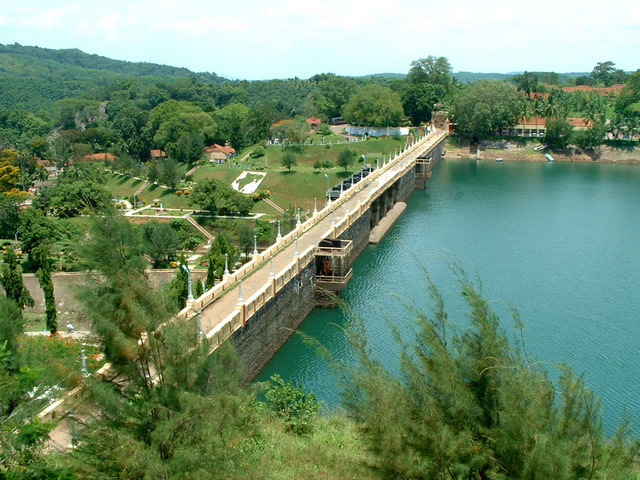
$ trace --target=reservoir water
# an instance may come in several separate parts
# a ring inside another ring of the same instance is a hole
[[[389,323],[407,332],[412,315],[402,306],[403,302],[427,311],[431,305],[420,263],[429,273],[444,296],[450,320],[463,326],[466,320],[459,287],[444,259],[461,261],[470,277],[480,277],[484,294],[499,314],[507,332],[513,327],[508,304],[516,306],[525,324],[525,340],[529,354],[546,363],[552,373],[559,362],[566,362],[577,373],[584,373],[586,383],[602,400],[605,428],[610,434],[622,419],[625,406],[636,432],[640,427],[640,167],[631,165],[547,163],[523,163],[447,160],[438,165],[425,191],[416,191],[408,201],[408,208],[379,245],[368,247],[354,264],[354,277],[342,294],[350,309],[364,320],[376,356],[394,370],[399,350],[391,337]],[[263,381],[276,373],[312,391],[330,407],[340,405],[339,382],[325,358],[295,334],[256,378]],[[337,361],[349,361],[352,355],[345,335],[346,315],[341,309],[315,309],[299,329],[318,340]]]

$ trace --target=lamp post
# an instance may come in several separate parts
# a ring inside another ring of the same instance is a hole
[[[224,276],[229,276],[230,274],[228,267],[228,253],[225,253],[225,265]]]
[[[318,198],[314,197],[314,209],[313,213],[314,217],[318,212],[317,207],[317,199]]]
[[[279,219],[277,222],[278,229],[277,236],[277,241],[278,241],[282,240],[281,229],[281,222]]]
[[[253,255],[256,256],[258,255],[257,242],[257,235],[254,234],[254,248]]]
[[[327,204],[330,204],[331,202],[330,189],[331,191],[330,184],[330,180],[328,174],[324,173],[326,174],[324,174],[327,180]]]
[[[81,349],[81,372],[83,376],[88,376],[88,371],[86,361],[86,357],[83,343],[76,333],[72,324],[69,322],[66,326],[67,331],[73,335],[76,340],[80,343]]]
[[[274,278],[275,276],[273,265],[273,256],[271,256],[270,259],[270,269],[269,278]]]
[[[295,250],[294,255],[297,256],[299,255],[298,244],[298,237],[296,237],[295,240]]]
[[[192,280],[191,273],[188,268],[187,265],[183,264],[181,265],[183,269],[187,274],[188,280],[188,292],[187,303],[191,303],[195,300],[194,299],[192,291]]]
[[[297,220],[296,225],[299,226],[301,225],[300,208],[298,208],[297,211]]]

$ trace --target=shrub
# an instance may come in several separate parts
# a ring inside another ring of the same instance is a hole
[[[266,394],[267,403],[275,413],[285,421],[288,430],[300,434],[309,432],[311,427],[309,422],[311,418],[317,414],[319,409],[319,405],[314,393],[307,393],[302,388],[284,380],[278,374],[271,377]]]
[[[253,158],[257,158],[261,157],[265,155],[265,151],[264,147],[260,146],[258,146],[251,152],[250,156]]]

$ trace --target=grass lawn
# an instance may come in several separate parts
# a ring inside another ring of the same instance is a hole
[[[160,199],[164,208],[181,208],[186,209],[190,208],[188,196],[181,195],[183,196],[176,195],[174,190],[161,187],[161,186],[152,184],[147,187],[139,196],[140,199],[144,201],[146,205],[153,203],[153,200]]]
[[[129,176],[116,174],[109,172],[105,173],[106,185],[108,189],[112,192],[114,196],[124,197],[133,195],[137,189],[143,185],[144,181]]]
[[[260,190],[270,190],[272,200],[282,208],[297,207],[311,211],[314,206],[314,196],[318,201],[318,208],[323,208],[326,197],[327,183],[325,174],[329,176],[330,186],[338,184],[340,180],[358,171],[362,163],[361,155],[365,155],[367,164],[376,165],[376,159],[388,158],[405,145],[406,137],[391,137],[371,138],[365,141],[336,145],[338,141],[344,141],[344,137],[337,135],[325,136],[325,145],[320,145],[321,135],[313,134],[311,138],[318,144],[299,147],[297,151],[297,163],[289,173],[282,165],[282,159],[285,149],[281,146],[267,146],[263,156],[235,164],[204,164],[192,176],[193,181],[200,182],[209,179],[216,179],[231,184],[245,169],[263,171],[267,174],[260,186]],[[159,199],[165,208],[190,209],[188,196],[177,196],[174,190],[166,189],[157,185],[149,185],[138,197],[147,204],[152,204],[154,199]],[[115,195],[130,196],[142,185],[142,181],[125,176],[107,173],[107,185]],[[347,172],[335,166],[339,153],[347,147],[357,152],[356,162],[350,166]],[[258,202],[253,211],[272,215],[276,213],[274,209],[263,202]],[[312,167],[318,162],[333,166],[318,171]],[[244,182],[248,182],[252,179],[248,177]],[[234,161],[239,162],[239,156]]]

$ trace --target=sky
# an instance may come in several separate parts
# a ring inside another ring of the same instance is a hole
[[[411,61],[431,55],[447,57],[455,72],[462,71],[506,73],[520,71],[590,72],[597,63],[610,60],[628,72],[640,68],[640,0],[581,0],[537,0],[533,2],[493,0],[422,0],[269,0],[111,0],[97,2],[93,0],[0,0],[0,43],[29,45],[55,49],[72,48],[118,60],[141,61],[187,68],[197,72],[213,72],[224,77],[250,80],[299,77],[304,79],[320,72],[356,76],[380,73],[407,73]]]

